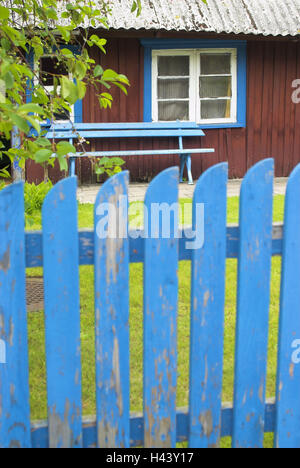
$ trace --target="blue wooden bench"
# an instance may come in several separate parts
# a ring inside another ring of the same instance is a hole
[[[75,175],[75,159],[78,157],[90,156],[91,157],[117,156],[122,157],[133,156],[180,154],[180,182],[182,182],[185,164],[187,166],[188,180],[188,184],[193,184],[193,180],[191,166],[191,154],[197,154],[212,153],[216,150],[212,148],[206,148],[184,149],[183,138],[188,137],[201,137],[206,136],[198,124],[191,122],[177,122],[149,123],[85,123],[65,124],[56,124],[51,126],[46,136],[49,139],[68,139],[70,143],[79,138],[86,140],[93,139],[116,138],[146,138],[173,137],[178,138],[178,149],[141,150],[119,151],[99,151],[80,152],[70,155],[70,176]]]

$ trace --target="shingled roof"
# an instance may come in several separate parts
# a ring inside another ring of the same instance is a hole
[[[207,0],[206,5],[200,0],[142,0],[143,9],[139,17],[131,13],[132,0],[108,0],[111,7],[111,14],[108,18],[109,26],[114,29],[119,29],[185,31],[245,34],[280,36],[296,36],[300,34],[300,0]]]

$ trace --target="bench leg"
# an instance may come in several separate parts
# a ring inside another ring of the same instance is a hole
[[[189,185],[193,185],[194,184],[192,175],[191,166],[191,155],[189,154],[188,153],[186,163],[187,167],[188,177],[188,183]]]
[[[180,155],[180,183],[183,183],[183,176],[185,164],[187,167],[188,179],[188,183],[189,185],[193,185],[193,181],[191,169],[191,155],[189,154],[182,154],[184,155]]]
[[[69,176],[75,176],[75,165],[76,161],[75,158],[70,158],[70,165],[69,172]]]
[[[180,155],[180,183],[183,183],[183,177],[184,169],[186,162],[186,155],[184,154],[185,155]]]

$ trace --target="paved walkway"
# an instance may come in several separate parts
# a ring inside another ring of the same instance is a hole
[[[78,189],[77,197],[80,203],[94,203],[98,192],[101,186],[102,185],[97,185],[81,186]],[[149,184],[145,183],[132,183],[129,187],[129,201],[143,201]],[[242,179],[236,179],[228,181],[228,197],[239,196],[241,181],[242,183]],[[284,195],[286,190],[287,178],[276,178],[274,185],[274,195]],[[192,198],[194,189],[195,186],[191,186],[185,183],[179,185],[179,198]]]

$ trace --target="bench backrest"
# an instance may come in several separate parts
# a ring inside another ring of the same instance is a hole
[[[200,126],[194,122],[156,122],[150,123],[139,122],[137,123],[93,123],[89,124],[85,123],[76,123],[72,126],[71,124],[56,124],[49,128],[49,130],[46,136],[50,139],[63,139],[72,138],[76,139],[79,135],[84,138],[129,138],[152,137],[172,137],[195,136],[204,136],[204,133]]]
[[[299,360],[300,300],[300,164],[290,177],[286,196],[284,236],[282,226],[272,227],[273,160],[265,160],[252,167],[243,181],[240,203],[240,227],[226,228],[227,165],[223,163],[208,170],[199,180],[194,194],[194,238],[191,230],[177,232],[178,226],[170,226],[170,234],[164,237],[161,224],[157,225],[151,237],[151,228],[157,220],[152,211],[153,204],[172,207],[178,200],[178,168],[172,168],[161,173],[149,186],[145,200],[148,217],[148,236],[135,231],[125,236],[128,219],[125,201],[128,190],[128,173],[124,172],[110,179],[101,187],[95,205],[95,231],[78,232],[77,223],[76,178],[66,179],[56,185],[46,198],[43,209],[43,232],[24,233],[23,184],[13,184],[0,192],[0,278],[1,290],[0,337],[5,346],[6,365],[0,364],[0,446],[69,447],[96,446],[112,448],[124,446],[175,447],[176,442],[189,441],[190,447],[210,447],[218,445],[221,436],[232,436],[233,447],[262,447],[264,432],[274,432],[277,447],[300,447],[300,367]],[[43,266],[45,289],[45,328],[48,395],[48,422],[30,425],[27,337],[27,317],[25,303],[25,267]],[[95,279],[95,311],[97,412],[95,418],[82,420],[81,381],[79,265],[94,265]],[[140,325],[144,330],[144,414],[129,416],[130,369],[129,364],[129,262],[144,262],[144,321]],[[182,260],[191,260],[191,328],[189,408],[176,410],[177,348],[178,263]],[[234,406],[221,405],[224,348],[225,257],[238,259],[238,293],[235,356],[235,375]],[[282,255],[282,278],[276,403],[265,402],[268,342],[271,260],[272,255]],[[106,203],[111,203],[109,237],[105,236],[107,211]],[[200,208],[204,204],[205,218]]]

